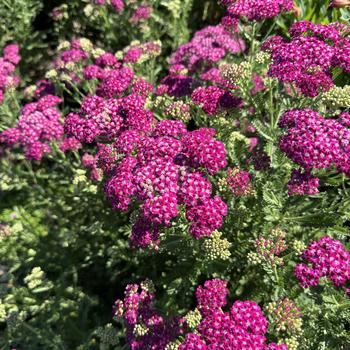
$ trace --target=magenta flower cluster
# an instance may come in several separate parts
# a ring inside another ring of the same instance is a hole
[[[139,7],[137,7],[130,19],[130,22],[134,24],[137,24],[143,21],[145,21],[149,19],[151,15],[152,11],[152,7],[149,7],[151,6],[141,4]]]
[[[101,166],[112,175],[105,185],[105,191],[114,208],[120,210],[127,210],[132,202],[136,201],[140,203],[140,214],[138,220],[133,226],[131,241],[132,246],[144,247],[152,243],[157,243],[159,236],[159,228],[171,225],[171,220],[179,215],[179,205],[184,205],[187,219],[191,222],[189,232],[196,238],[203,236],[210,236],[213,231],[222,225],[223,218],[227,213],[227,205],[217,196],[212,197],[212,185],[205,175],[205,171],[212,175],[227,165],[225,147],[221,142],[214,139],[215,130],[203,128],[189,133],[182,122],[167,120],[158,123],[152,132],[148,133],[142,132],[136,128],[122,132],[114,144],[115,152],[124,155],[121,161],[112,168],[107,169],[106,164]]]
[[[64,124],[65,130],[67,134],[73,136],[81,142],[91,143],[99,139],[111,140],[118,136],[123,131],[127,129],[131,129],[139,131],[149,131],[154,123],[153,113],[148,110],[144,109],[145,100],[141,95],[131,94],[132,95],[117,99],[110,98],[106,100],[99,96],[89,96],[84,99],[78,113],[70,113],[66,116]]]
[[[284,344],[279,345],[273,344],[266,344],[266,339],[265,335],[268,328],[268,323],[259,306],[253,301],[235,301],[232,305],[229,312],[225,312],[221,309],[227,305],[226,299],[228,292],[226,280],[214,279],[205,282],[204,287],[200,286],[196,290],[197,305],[202,317],[200,324],[196,327],[196,332],[187,334],[184,342],[180,345],[179,350],[203,349],[208,350],[220,349],[235,350],[267,350],[286,350],[289,348]]]
[[[179,322],[179,318],[166,319],[157,312],[153,305],[155,296],[149,289],[147,284],[131,284],[126,286],[124,300],[117,300],[114,305],[114,317],[118,319],[123,317],[127,328],[126,337],[131,350],[158,349],[164,349],[169,342],[175,340],[180,331]]]
[[[232,90],[237,88],[237,86],[230,84],[227,80],[222,77],[220,69],[215,67],[210,67],[212,68],[206,69],[201,75],[200,73],[200,78],[201,80],[210,82],[215,85],[219,85],[217,86],[222,87]]]
[[[19,54],[19,47],[15,44],[11,44],[4,47],[3,51],[3,55],[0,59],[0,104],[3,102],[4,98],[5,91],[9,88],[18,86],[20,82],[19,78],[13,74],[21,58]]]
[[[219,61],[227,54],[235,54],[245,50],[245,45],[244,41],[225,29],[221,24],[216,26],[209,26],[201,30],[197,31],[191,41],[185,44],[181,45],[171,57],[170,60],[171,65],[180,65],[192,72],[202,69]]]
[[[227,14],[233,18],[237,18],[246,17],[250,21],[260,21],[271,18],[277,16],[281,13],[291,11],[294,7],[293,0],[232,0],[224,2],[228,5]]]
[[[108,0],[107,2],[110,4],[117,13],[121,12],[124,8],[125,5],[123,0]],[[106,4],[106,0],[93,0],[93,3],[96,5],[101,6]]]
[[[302,288],[306,288],[318,285],[320,277],[325,277],[338,287],[344,287],[346,283],[350,281],[350,254],[340,241],[333,239],[328,236],[324,236],[318,241],[312,241],[302,255],[302,259],[306,262],[298,264],[295,268],[295,274]]]
[[[294,109],[286,112],[280,119],[279,126],[287,129],[280,141],[280,149],[291,159],[306,170],[317,169],[325,169],[335,166],[337,170],[344,173],[348,176],[350,175],[350,131],[346,126],[346,114],[341,114],[339,119],[326,119],[317,112],[310,109],[301,109],[303,110]],[[304,176],[303,181],[309,182],[311,192],[315,192],[315,186],[317,182],[308,176]],[[300,177],[297,182],[302,180]],[[291,181],[292,186],[294,181]]]
[[[54,106],[62,101],[59,97],[52,95],[46,95],[35,102],[29,103],[24,106],[21,111],[19,120],[16,126],[3,131],[0,135],[0,142],[9,147],[20,146],[24,148],[26,157],[29,160],[41,160],[41,159],[45,153],[50,153],[51,149],[49,145],[50,142],[61,139],[64,133],[63,126],[60,120],[61,115],[58,109],[54,107]]]
[[[218,349],[233,350],[288,350],[287,345],[283,344],[278,345],[274,343],[267,344],[265,335],[268,328],[268,322],[258,305],[253,301],[234,301],[228,313],[221,309],[226,306],[228,292],[227,281],[216,279],[205,281],[204,287],[198,286],[196,291],[197,307],[201,318],[195,332],[190,332],[186,318],[173,317],[168,320],[158,314],[153,305],[156,296],[151,292],[147,283],[139,285],[135,284],[127,285],[124,300],[116,300],[114,307],[114,314],[117,319],[121,318],[125,320],[127,328],[127,338],[130,348],[134,350],[149,349],[165,349],[168,344],[173,342],[181,336],[186,336],[179,346],[179,350],[214,350]]]
[[[191,97],[194,104],[201,106],[206,113],[211,116],[217,113],[221,110],[227,110],[235,108],[242,106],[243,102],[242,99],[233,95],[229,92],[217,86],[211,86],[207,87],[199,87],[193,91]]]
[[[321,25],[303,21],[296,23],[289,28],[291,39],[289,42],[280,37],[271,37],[263,44],[262,48],[272,52],[272,63],[270,66],[268,74],[286,83],[292,83],[306,96],[313,97],[317,96],[320,92],[329,90],[334,85],[331,72],[333,67],[339,67],[345,72],[350,72],[350,39],[347,37],[343,39],[340,33],[334,25]]]
[[[291,195],[314,195],[318,193],[319,182],[318,178],[313,176],[309,171],[302,172],[299,170],[293,169],[290,179],[288,183],[288,193],[291,197]]]
[[[231,192],[236,196],[240,196],[244,195],[248,193],[251,187],[251,175],[249,171],[234,169],[229,169],[228,172],[228,176],[226,180]]]
[[[124,52],[123,61],[125,63],[138,63],[141,57],[144,56],[150,56],[150,57],[159,55],[161,51],[161,47],[159,43],[150,41],[145,43],[139,44],[133,44],[129,46],[125,49],[125,54]]]

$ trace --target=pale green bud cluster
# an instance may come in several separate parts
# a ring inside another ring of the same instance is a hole
[[[36,89],[36,85],[31,85],[27,87],[26,87],[24,91],[25,97],[28,98],[32,98]]]
[[[306,244],[303,242],[298,240],[294,240],[292,244],[292,246],[294,250],[297,255],[301,255],[302,253],[306,248]]]
[[[180,345],[181,345],[181,342],[179,341],[176,341],[168,343],[166,347],[165,346],[165,350],[178,350]]]
[[[232,85],[236,84],[240,85],[244,84],[244,85],[249,81],[251,80],[252,72],[252,67],[251,63],[247,62],[243,62],[239,64],[237,64],[225,65],[220,67],[222,77],[228,81]]]
[[[236,144],[237,140],[238,142],[242,142],[246,144],[248,147],[250,144],[250,142],[248,138],[241,133],[237,131],[235,131],[231,133],[227,142],[227,146],[228,148],[232,147]]]
[[[173,18],[177,19],[180,18],[182,3],[181,5],[181,0],[172,0],[170,1],[162,1],[161,4],[167,8],[171,13]]]
[[[89,18],[89,19],[94,20],[98,18],[98,12],[96,6],[95,8],[92,4],[88,4],[84,7],[83,11],[84,15]]]
[[[64,67],[66,69],[69,71],[74,72],[76,69],[76,63],[74,62],[67,62]]]
[[[4,174],[1,177],[0,185],[0,189],[4,191],[9,190],[10,188],[11,182],[12,182],[10,177],[8,175]]]
[[[86,172],[86,171],[82,169],[78,169],[76,172],[76,174],[73,179],[73,183],[74,185],[78,185],[80,183],[85,183],[87,181]]]
[[[122,60],[124,55],[123,51],[120,50],[116,52],[115,55],[118,60]]]
[[[271,59],[271,54],[269,52],[261,51],[262,52],[258,52],[255,57],[255,62],[262,65],[266,65],[266,64],[270,63]]]
[[[180,120],[185,123],[187,123],[191,118],[191,116],[189,110],[189,105],[182,101],[176,101],[171,103],[166,107],[165,112],[166,115],[171,117],[172,118]]]
[[[43,282],[45,275],[41,268],[39,267],[34,267],[29,275],[28,275],[24,278],[24,282],[27,284],[29,289],[34,289],[41,285]]]
[[[86,188],[86,192],[93,193],[91,194],[96,194],[98,190],[98,187],[96,185],[92,184],[90,185]]]
[[[57,48],[58,51],[66,50],[70,49],[71,46],[69,41],[65,40],[67,41],[63,41],[60,43],[59,44]]]
[[[279,228],[275,228],[270,231],[270,235],[275,238],[277,238],[284,239],[286,236],[286,232]]]
[[[259,254],[258,254],[255,252],[249,252],[247,255],[247,259],[250,264],[253,265],[258,265],[262,263],[262,259]]]
[[[2,303],[2,301],[0,298],[0,322],[5,322],[6,320],[7,313],[6,310],[6,305]]]
[[[223,193],[228,192],[230,188],[227,182],[227,179],[225,178],[220,178],[217,182],[218,187],[219,191]]]
[[[298,342],[297,337],[291,336],[293,337],[285,338],[283,342],[288,346],[288,350],[298,350],[299,348],[299,340]]]
[[[60,77],[60,78],[62,81],[71,82],[72,80],[71,76],[68,76],[70,75],[63,73],[65,74],[61,74]]]
[[[144,281],[140,283],[141,289],[142,289],[147,292],[150,293],[154,293],[155,291],[155,287],[153,281],[152,281],[148,279],[144,280]]]
[[[200,311],[196,308],[195,310],[191,311],[188,312],[184,318],[185,318],[188,325],[191,329],[195,329],[200,323],[202,319],[202,317]]]
[[[169,101],[169,97],[163,96],[157,96],[153,102],[153,107],[156,108],[162,107],[165,106],[169,106],[169,104],[173,101]]]
[[[322,96],[322,102],[328,106],[332,108],[344,107],[345,108],[350,108],[350,85],[347,85],[343,87],[334,86],[333,88],[328,91],[323,93]]]
[[[18,221],[13,225],[11,227],[11,233],[18,233],[22,231],[23,231],[23,226],[21,222],[19,221]],[[29,249],[28,252],[30,251]]]
[[[118,344],[118,335],[116,330],[113,326],[113,325],[109,323],[104,327],[99,327],[95,332],[96,334],[100,339],[103,344],[108,345],[114,346]]]
[[[91,53],[93,50],[93,45],[91,41],[89,39],[85,38],[80,38],[79,40],[80,46],[82,50],[88,53]]]
[[[145,325],[140,324],[136,324],[133,330],[133,334],[137,337],[139,337],[143,336],[147,334],[149,330]]]
[[[96,58],[104,54],[105,52],[106,51],[100,48],[94,48],[91,53],[93,54],[91,55],[95,58]]]
[[[203,242],[202,248],[204,252],[205,258],[207,260],[213,261],[214,260],[228,260],[231,255],[229,248],[231,247],[231,243],[226,239],[221,239],[222,233],[216,230],[215,230],[212,235]]]

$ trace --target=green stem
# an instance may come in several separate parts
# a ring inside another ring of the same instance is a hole
[[[338,308],[343,309],[345,309],[350,308],[350,301],[348,302],[346,302],[342,304],[338,304]]]
[[[276,265],[273,267],[274,274],[277,284],[279,284],[279,278],[277,270]]]

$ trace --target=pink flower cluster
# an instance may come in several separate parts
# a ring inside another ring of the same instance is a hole
[[[247,194],[249,191],[251,187],[251,175],[248,171],[236,169],[229,169],[228,172],[228,176],[226,180],[230,188],[230,190],[233,194],[237,196],[241,196]]]
[[[124,300],[117,300],[114,305],[114,315],[116,319],[122,318],[125,320],[127,331],[127,341],[131,350],[158,349],[164,349],[169,342],[175,340],[180,331],[178,318],[172,318],[168,320],[161,316],[156,310],[153,305],[155,296],[150,290],[147,282],[139,284],[130,284],[126,287]]]
[[[320,169],[330,168],[334,166],[341,172],[343,172],[350,177],[350,131],[347,127],[343,125],[346,121],[345,115],[341,114],[339,119],[326,119],[318,113],[310,109],[305,109],[299,110],[295,109],[286,112],[280,119],[279,126],[288,129],[280,141],[280,147],[283,152],[296,163],[307,170],[315,168]],[[303,181],[312,181],[312,178],[304,176]],[[312,182],[313,192],[317,182]]]
[[[15,87],[19,85],[20,81],[18,77],[14,75],[14,73],[16,66],[19,62],[21,58],[19,55],[19,47],[15,44],[11,44],[4,47],[3,51],[3,55],[0,59],[0,104],[2,103],[4,98],[4,94],[7,89],[11,87]]]
[[[221,24],[216,26],[209,26],[201,30],[196,32],[192,40],[189,42],[180,46],[175,53],[171,56],[170,63],[173,65],[181,65],[191,71],[197,71],[208,65],[218,62],[227,54],[235,54],[245,50],[245,44],[243,40],[235,36],[230,32],[228,32]]]
[[[196,290],[197,306],[202,316],[202,320],[196,329],[196,333],[188,333],[184,342],[180,345],[179,350],[195,350],[199,349],[212,350],[216,349],[235,350],[267,350],[287,350],[288,348],[285,344],[277,345],[273,343],[267,345],[265,334],[268,328],[268,323],[259,306],[254,301],[235,301],[231,307],[229,313],[221,310],[227,303],[226,299],[228,292],[226,280],[214,279],[205,282],[204,287],[200,286]]]
[[[336,287],[343,287],[350,279],[350,254],[338,240],[333,239],[328,236],[324,236],[318,241],[312,241],[302,255],[302,259],[309,265],[303,263],[299,264],[295,267],[295,274],[302,288],[306,288],[318,285],[320,277],[325,277],[331,281]]]
[[[225,3],[228,4],[228,8],[227,12],[232,18],[236,18],[245,17],[250,21],[260,21],[277,16],[281,13],[290,11],[293,9],[294,5],[292,0],[230,0]]]
[[[262,48],[272,52],[272,63],[270,66],[268,74],[278,79],[283,82],[292,83],[306,96],[313,97],[317,96],[320,92],[329,90],[334,85],[331,72],[331,67],[339,67],[346,72],[350,72],[350,38],[342,38],[336,27],[332,24],[326,25],[315,24],[305,21],[294,23],[290,28],[291,40],[289,43],[281,37],[271,37],[263,44]]]
[[[226,110],[236,108],[241,106],[243,102],[242,99],[233,95],[228,91],[216,86],[210,86],[208,87],[199,87],[193,91],[191,97],[193,102],[197,105],[201,106],[206,113],[211,116],[215,114],[221,110]]]
[[[152,11],[152,7],[145,5],[140,5],[134,12],[130,19],[130,22],[134,24],[137,24],[141,22],[141,21],[145,21],[149,19],[151,15]]]
[[[123,62],[126,63],[138,63],[141,57],[146,56],[152,57],[157,56],[159,55],[161,51],[161,47],[159,43],[150,41],[145,43],[139,44],[135,44],[128,46],[125,50],[124,48],[125,53],[123,57]]]
[[[107,98],[118,97],[130,86],[132,81],[134,77],[134,73],[132,69],[128,67],[122,67],[120,68],[107,71],[103,76],[102,80],[96,90],[96,94],[103,97]]]
[[[145,99],[139,95],[132,94],[123,98],[115,99],[111,98],[106,100],[98,96],[91,96],[84,98],[79,113],[70,113],[66,116],[64,124],[65,130],[67,134],[73,136],[81,142],[92,143],[92,142],[102,138],[109,140],[116,138],[121,132],[127,129],[131,129],[139,131],[149,131],[154,123],[153,113],[148,110],[144,109]]]
[[[317,177],[312,176],[309,170],[303,173],[299,170],[294,169],[291,174],[291,178],[288,183],[288,193],[291,197],[291,195],[314,195],[318,193],[319,181]]]
[[[83,75],[85,80],[97,79],[102,81],[102,85],[106,79],[106,85],[112,85],[112,83],[116,84],[115,80],[121,80],[117,78],[122,78],[126,75],[132,75],[132,71],[129,69],[126,71],[121,68],[122,64],[116,57],[113,53],[106,52],[95,59],[94,64],[85,66],[83,70]],[[103,92],[105,90],[102,88]],[[109,90],[114,90],[110,88]],[[110,81],[110,84],[107,82]]]
[[[200,312],[201,318],[195,332],[189,332],[186,318],[173,317],[169,319],[160,316],[153,306],[155,295],[150,289],[149,282],[139,284],[131,284],[126,287],[124,300],[117,300],[114,305],[114,314],[116,319],[124,318],[127,328],[127,342],[132,350],[150,349],[165,349],[168,344],[173,342],[181,335],[187,335],[179,346],[179,350],[215,350],[219,349],[232,350],[288,350],[287,345],[283,344],[278,345],[274,343],[267,344],[265,335],[268,328],[268,323],[259,306],[254,301],[235,301],[227,313],[221,309],[226,306],[228,290],[226,281],[218,279],[205,281],[204,287],[200,286],[196,289],[197,308]]]
[[[0,135],[0,143],[2,143],[9,147],[20,145],[25,149],[26,158],[29,160],[39,160],[43,157],[44,153],[50,153],[51,149],[48,143],[62,138],[64,131],[60,119],[61,115],[58,109],[54,108],[54,106],[62,101],[59,97],[51,95],[42,96],[37,102],[28,103],[22,108],[19,120],[16,126],[3,131]]]
[[[213,231],[222,225],[223,218],[227,213],[227,205],[217,196],[212,197],[212,185],[206,177],[205,171],[212,175],[227,165],[225,148],[221,142],[214,139],[215,130],[203,128],[189,133],[182,122],[178,121],[165,120],[159,122],[151,133],[140,132],[136,128],[122,132],[114,144],[115,153],[124,154],[123,158],[117,165],[114,161],[114,167],[107,169],[104,161],[101,168],[108,171],[111,176],[105,185],[105,191],[114,208],[120,210],[127,210],[133,200],[140,202],[140,215],[132,230],[131,246],[144,247],[158,240],[160,227],[170,225],[172,219],[178,216],[180,204],[185,206],[187,220],[191,221],[190,232],[196,239],[202,236],[210,236]]]
[[[211,82],[212,84],[232,90],[238,88],[234,85],[230,84],[227,80],[222,77],[220,69],[215,67],[213,67],[204,71],[200,76],[200,80]]]
[[[117,13],[121,12],[124,8],[125,4],[124,4],[123,0],[108,0],[108,2],[114,9]],[[93,3],[98,6],[101,6],[106,4],[106,0],[93,0]]]

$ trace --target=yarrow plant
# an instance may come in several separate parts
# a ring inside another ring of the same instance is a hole
[[[4,97],[6,90],[13,89],[17,87],[20,83],[20,79],[15,74],[16,65],[17,66],[21,59],[19,52],[19,47],[15,44],[10,44],[3,48],[3,55],[0,59],[0,104],[3,103]]]
[[[349,253],[350,189],[349,15],[344,1],[238,0],[111,0],[61,1],[59,5],[39,0],[11,0],[0,6],[0,50],[0,349],[55,350],[59,349],[226,350],[347,350],[350,343],[350,257]]]

